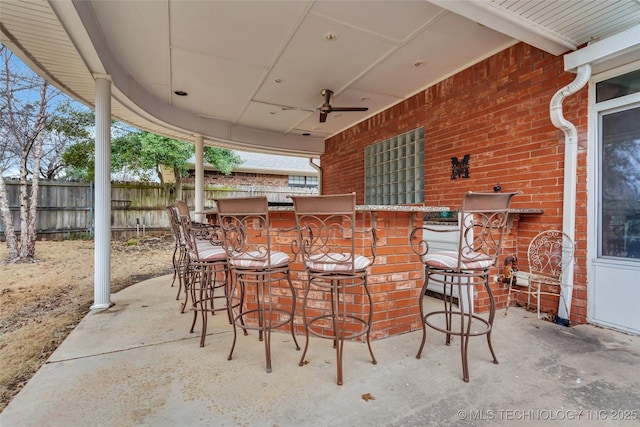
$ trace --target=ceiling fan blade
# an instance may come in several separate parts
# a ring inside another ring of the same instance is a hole
[[[338,111],[346,112],[353,111],[351,112],[360,111],[368,111],[368,107],[331,107],[331,111],[333,112]]]
[[[325,112],[320,112],[320,116],[319,119],[320,123],[322,123],[326,122],[327,117],[327,113]]]
[[[314,107],[282,107],[282,110],[292,110],[303,111],[314,112],[318,109]]]

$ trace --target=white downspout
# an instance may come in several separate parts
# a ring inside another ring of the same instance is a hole
[[[318,171],[318,194],[321,195],[323,194],[322,189],[322,171],[323,173],[321,166],[315,163],[314,164],[313,158],[309,158],[309,163],[312,167]]]
[[[573,82],[556,92],[550,101],[550,117],[553,124],[564,132],[565,138],[564,173],[563,220],[563,232],[575,240],[575,227],[577,167],[578,141],[576,126],[564,118],[562,103],[565,98],[576,93],[586,85],[591,76],[591,64],[584,64],[577,67],[577,75]],[[571,309],[572,295],[574,280],[574,263],[570,263],[568,271],[563,272],[563,294],[566,300],[566,306],[559,300],[557,322],[568,326]]]

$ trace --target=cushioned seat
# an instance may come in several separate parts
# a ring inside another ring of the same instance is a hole
[[[356,255],[352,263],[351,257],[352,258],[351,254],[329,253],[331,254],[321,254],[310,256],[309,259],[305,261],[305,267],[311,270],[322,271],[341,271],[345,272],[352,271],[362,271],[371,265],[371,261],[366,257],[360,255]]]
[[[237,267],[263,269],[270,267],[276,267],[287,266],[290,261],[290,256],[283,252],[271,251],[268,258],[267,258],[265,254],[259,251],[249,251],[245,253],[239,253],[231,255],[230,264],[233,266]]]
[[[464,257],[460,257],[458,252],[442,250],[428,254],[422,257],[422,262],[436,268],[441,268],[446,269],[459,267],[464,270],[485,269],[490,267],[495,262],[494,258],[488,257],[481,253],[475,252],[466,253]]]

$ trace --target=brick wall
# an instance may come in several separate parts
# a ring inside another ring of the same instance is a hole
[[[498,182],[504,191],[520,190],[524,192],[513,199],[513,208],[544,208],[544,215],[520,215],[506,240],[503,253],[518,253],[521,267],[526,267],[526,250],[529,240],[539,231],[546,228],[562,228],[564,134],[550,122],[549,105],[552,96],[576,77],[563,71],[563,57],[555,57],[523,43],[519,43],[419,93],[327,140],[325,153],[321,158],[323,173],[323,194],[334,194],[356,191],[359,204],[364,202],[364,147],[421,126],[425,127],[425,204],[458,207],[465,191],[490,191]],[[578,127],[579,143],[576,231],[577,251],[571,319],[574,324],[586,322],[586,166],[587,88],[564,100],[564,117]],[[470,155],[470,178],[451,180],[451,157],[461,158],[466,154]],[[504,290],[495,287],[498,304],[506,303]],[[552,303],[544,308],[555,312],[557,305]],[[482,293],[478,300],[482,305]]]

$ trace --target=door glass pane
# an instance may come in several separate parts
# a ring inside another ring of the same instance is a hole
[[[601,116],[600,167],[601,165],[600,184],[600,198],[599,251],[601,256],[608,257],[618,257],[632,259],[640,259],[640,107]]]

